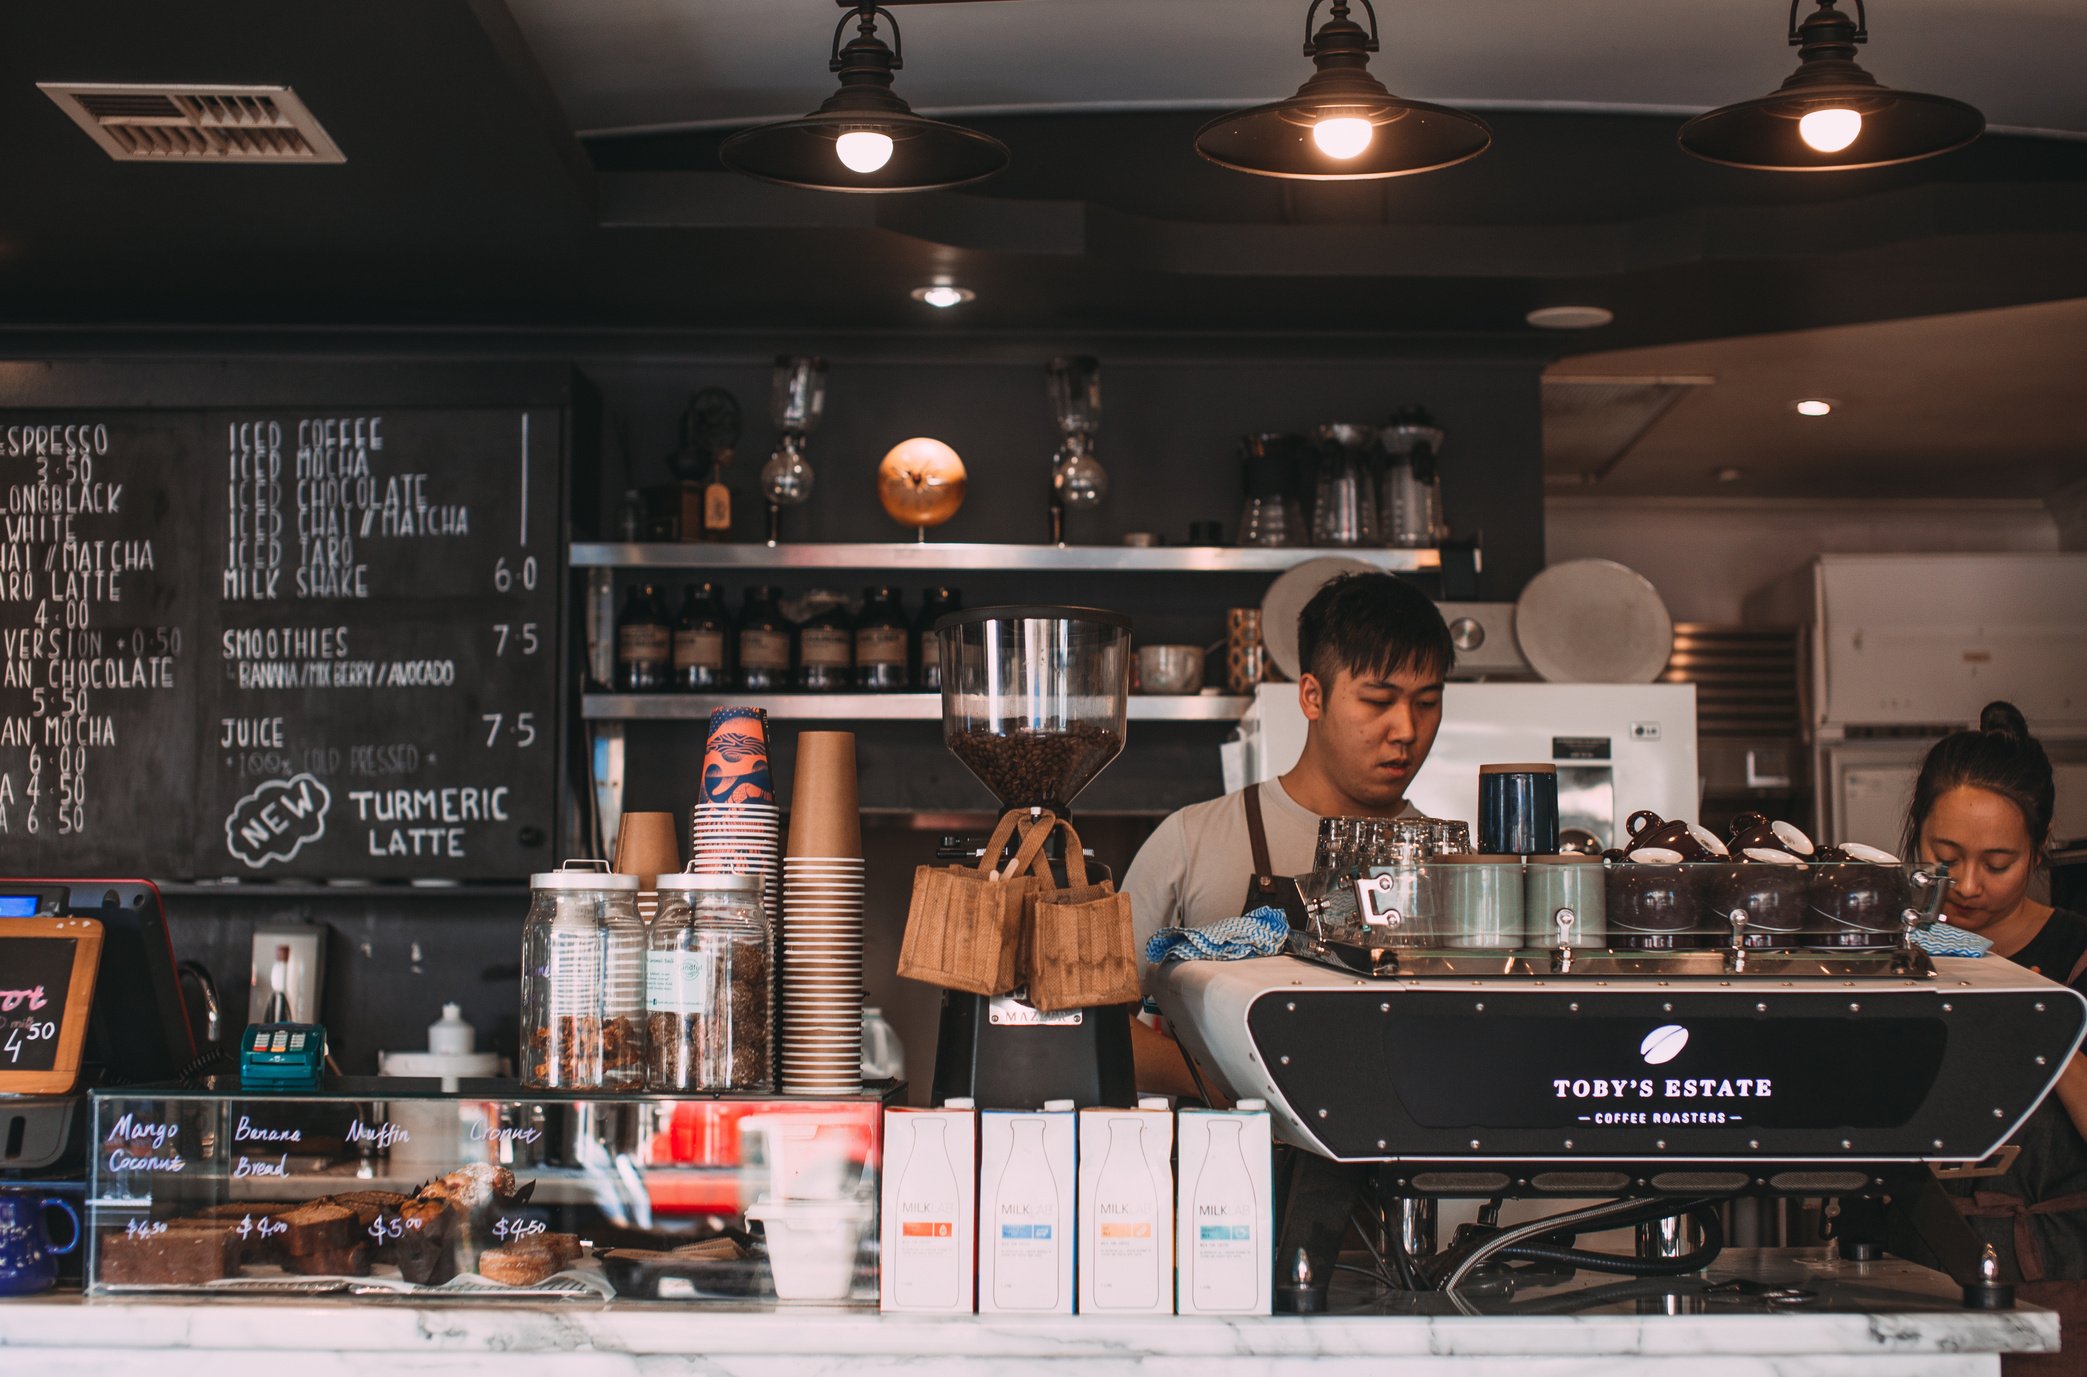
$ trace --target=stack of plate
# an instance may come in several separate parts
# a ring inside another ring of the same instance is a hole
[[[858,858],[791,857],[783,863],[783,1023],[781,1045],[781,1083],[785,1094],[852,1095],[861,1089],[862,980],[864,861]]]

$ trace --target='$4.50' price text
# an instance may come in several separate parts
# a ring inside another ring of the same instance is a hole
[[[6,1052],[8,1064],[18,1064],[29,1044],[48,1041],[56,1037],[58,1028],[55,1022],[27,1019],[5,1025],[5,1039],[0,1041],[0,1051]]]

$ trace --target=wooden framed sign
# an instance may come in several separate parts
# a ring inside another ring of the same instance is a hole
[[[74,917],[27,917],[0,920],[0,1094],[60,1095],[70,1093],[77,1084],[103,939],[102,924],[94,919]]]

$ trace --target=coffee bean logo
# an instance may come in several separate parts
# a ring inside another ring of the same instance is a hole
[[[1684,1050],[1689,1038],[1688,1030],[1678,1025],[1666,1025],[1653,1029],[1640,1043],[1641,1058],[1649,1065],[1660,1065],[1672,1061]]]

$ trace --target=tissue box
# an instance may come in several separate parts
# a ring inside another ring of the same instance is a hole
[[[1079,1113],[1078,1300],[1080,1313],[1172,1313],[1174,1308],[1173,1263],[1173,1182],[1170,1167],[1174,1119],[1164,1100],[1147,1099],[1135,1110],[1089,1109]]]
[[[885,1114],[884,1175],[882,1179],[880,1310],[893,1312],[972,1313],[974,1309],[977,1161],[977,1112],[966,1103],[937,1110],[888,1109]]]

